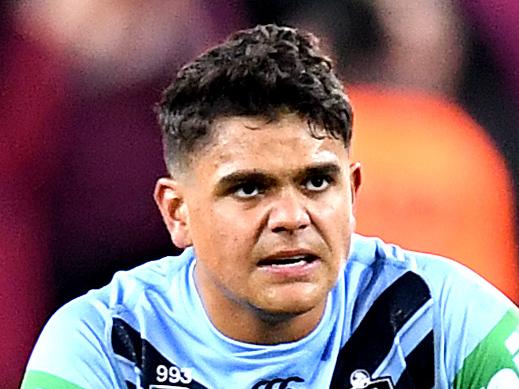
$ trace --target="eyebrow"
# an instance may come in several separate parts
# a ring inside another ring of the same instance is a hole
[[[342,168],[338,164],[334,163],[323,163],[312,166],[309,166],[296,174],[296,177],[301,178],[311,176],[317,176],[321,175],[336,176],[340,174]]]
[[[278,180],[274,175],[264,171],[254,169],[252,170],[242,170],[236,171],[222,177],[218,180],[216,185],[218,189],[222,190],[247,182],[253,182],[268,186],[275,184]],[[341,168],[337,163],[320,163],[295,171],[294,176],[297,180],[302,179],[305,177],[323,175],[336,176],[340,174]]]
[[[235,187],[241,184],[252,182],[260,184],[264,186],[270,186],[274,184],[277,180],[273,175],[257,170],[240,170],[229,174],[224,176],[217,181],[216,187],[217,191],[225,191],[226,189]]]

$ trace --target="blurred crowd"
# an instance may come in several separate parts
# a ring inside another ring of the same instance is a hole
[[[357,217],[358,231],[415,249],[453,257],[487,278],[519,303],[518,227],[519,153],[519,2],[512,0],[322,0],[318,1],[176,0],[127,1],[123,0],[13,0],[1,2],[0,45],[0,254],[0,367],[5,388],[17,387],[30,350],[44,322],[58,306],[90,289],[106,284],[114,272],[175,252],[152,199],[155,180],[164,174],[159,130],[152,110],[162,90],[183,63],[237,29],[274,21],[314,31],[335,61],[355,110],[353,154],[365,166]]]

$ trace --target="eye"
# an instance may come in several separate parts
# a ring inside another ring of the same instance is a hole
[[[245,183],[240,185],[234,189],[234,195],[239,198],[244,199],[246,199],[254,197],[260,194],[260,188],[257,184],[253,183]]]
[[[323,190],[327,189],[330,184],[330,178],[326,176],[313,176],[308,179],[304,184],[305,189],[309,191],[316,192],[325,191]]]

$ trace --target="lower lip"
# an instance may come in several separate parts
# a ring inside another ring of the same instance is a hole
[[[291,279],[301,279],[309,276],[319,266],[320,262],[319,260],[314,260],[311,262],[301,262],[301,264],[285,265],[278,266],[272,265],[264,266],[260,266],[260,269],[265,272],[274,276]]]

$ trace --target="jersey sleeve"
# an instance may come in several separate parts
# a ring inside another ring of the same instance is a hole
[[[519,389],[519,314],[516,309],[510,308],[491,331],[479,342],[475,348],[465,359],[462,367],[456,376],[454,383],[454,388],[458,389],[467,388],[474,388],[497,389],[502,388]]]
[[[108,334],[106,315],[107,308],[97,301],[89,301],[85,296],[64,306],[54,314],[46,325],[39,338],[29,360],[22,384],[22,389],[83,389],[106,388],[123,388],[117,368],[108,349],[110,343],[106,341]]]
[[[473,388],[478,389],[519,389],[519,309],[495,288],[477,275],[464,268],[459,268],[453,274],[457,275],[444,285],[441,298],[442,311],[441,318],[443,328],[442,338],[444,361],[449,377],[450,387],[457,389]]]

